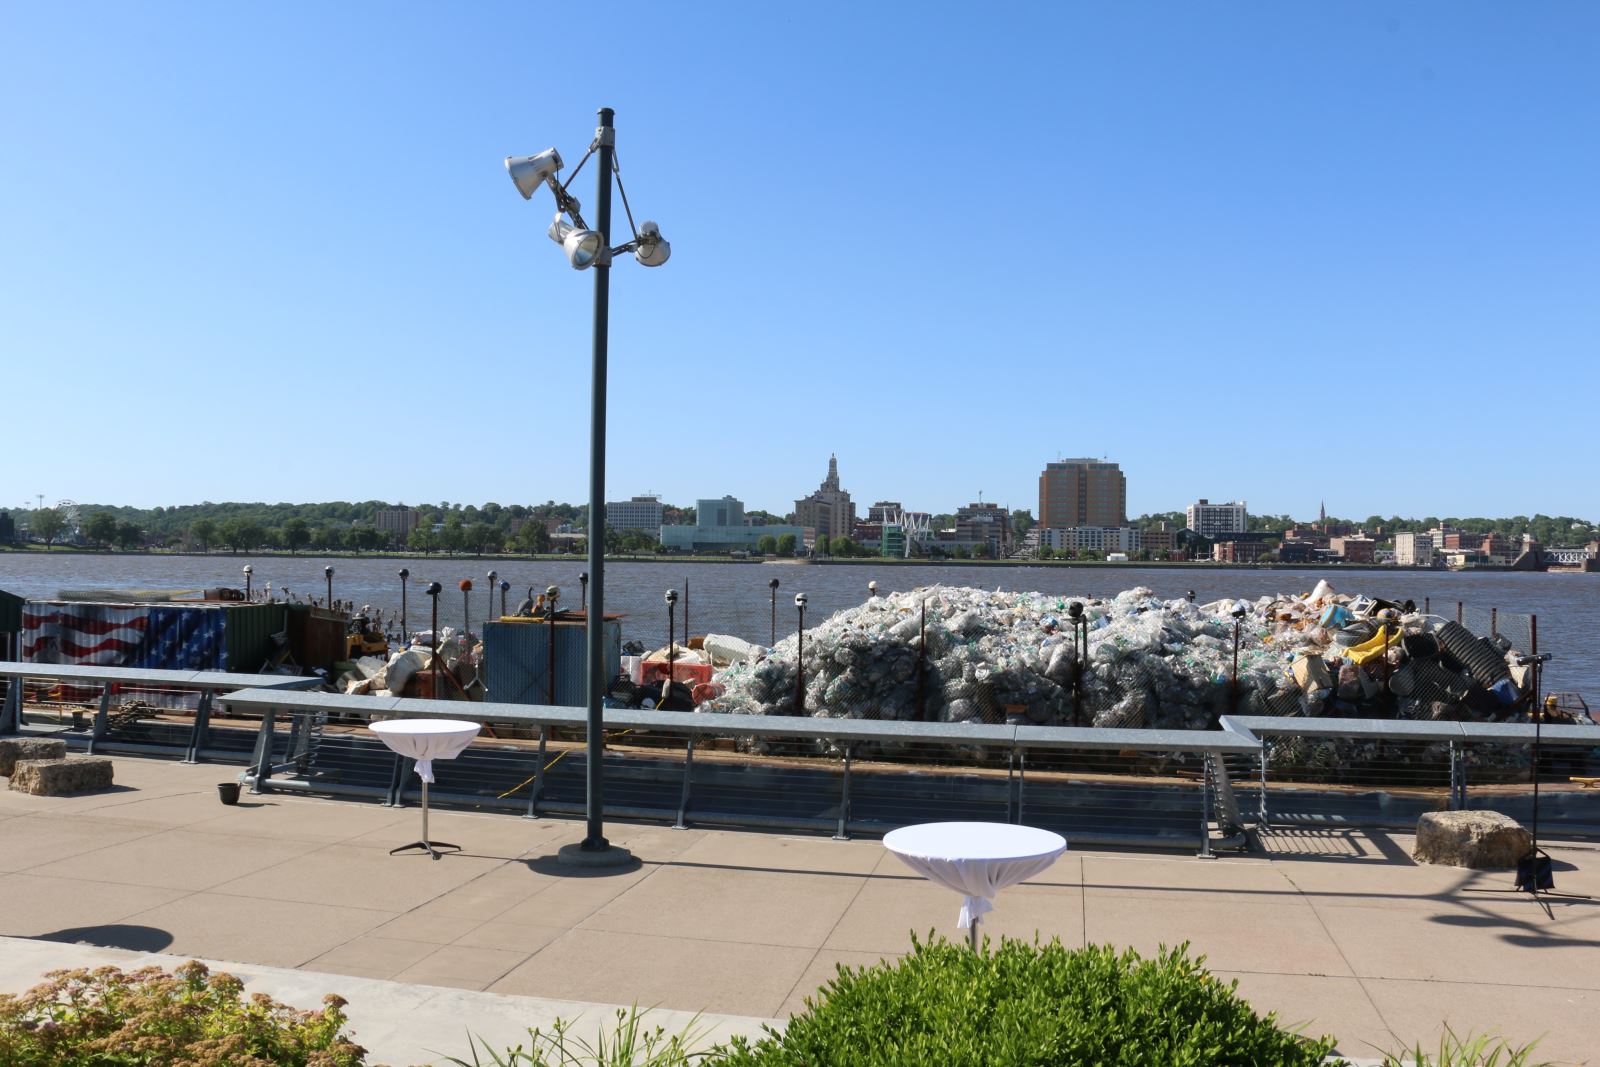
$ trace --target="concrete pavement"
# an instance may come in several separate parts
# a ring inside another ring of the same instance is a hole
[[[863,965],[907,951],[911,930],[954,936],[959,899],[912,874],[875,841],[613,824],[607,833],[643,861],[629,870],[572,872],[554,862],[556,848],[582,836],[581,822],[434,811],[433,835],[465,847],[439,861],[387,851],[417,837],[419,812],[358,802],[269,795],[222,807],[214,789],[233,769],[118,757],[116,791],[63,799],[0,792],[0,935],[35,939],[32,953],[8,952],[0,989],[24,989],[74,942],[306,973],[308,1007],[329,991],[349,998],[357,1026],[389,1035],[369,1046],[388,1063],[424,1062],[431,1052],[464,1054],[464,1028],[484,1031],[527,1012],[514,1034],[579,1005],[637,1004],[706,1014],[716,1035],[745,1031],[800,1009],[839,964]],[[1543,1035],[1540,1054],[1563,1063],[1600,1062],[1600,902],[1558,901],[1551,919],[1525,894],[1480,891],[1508,887],[1510,874],[1418,866],[1409,859],[1410,838],[1373,832],[1306,830],[1268,834],[1265,853],[1207,861],[1173,854],[1071,851],[1046,874],[1002,894],[987,924],[989,935],[1059,937],[1068,945],[1108,942],[1147,951],[1186,940],[1258,1008],[1338,1037],[1345,1054],[1364,1058],[1414,1042],[1435,1043],[1442,1025],[1526,1041]],[[1600,894],[1600,848],[1585,843],[1554,848],[1559,889]],[[431,1017],[420,1005],[452,988],[489,994],[485,1001],[436,1001],[452,1031],[424,1043]],[[384,1022],[367,1001],[396,1000],[396,985],[414,988],[404,1020]]]

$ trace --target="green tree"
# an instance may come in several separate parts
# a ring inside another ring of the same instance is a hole
[[[337,550],[345,546],[345,531],[335,525],[326,525],[315,528],[313,540],[317,547],[326,550]]]
[[[845,558],[850,558],[865,554],[859,545],[850,537],[838,537],[830,540],[829,550],[832,555]]]
[[[472,523],[465,528],[465,543],[476,553],[499,552],[503,545],[502,536],[499,530],[488,522],[479,521]]]
[[[219,541],[219,527],[217,521],[208,517],[203,517],[194,521],[189,528],[190,537],[199,546],[202,551],[208,551]]]
[[[439,547],[452,556],[465,547],[465,531],[459,513],[453,512],[446,519],[443,527],[438,536]]]
[[[517,544],[530,554],[541,554],[551,551],[552,542],[550,531],[541,519],[528,518],[517,532]]]
[[[240,551],[248,551],[259,547],[264,538],[265,532],[261,524],[251,519],[233,518],[225,521],[219,525],[218,535],[222,542],[228,545],[231,551],[236,554]]]
[[[761,536],[757,543],[757,551],[764,555],[775,555],[778,550],[778,543],[776,538],[769,534]]]
[[[298,517],[292,517],[284,523],[281,530],[282,543],[294,554],[301,548],[307,546],[311,540],[311,530],[305,519]]]
[[[66,528],[66,516],[57,508],[41,508],[32,513],[29,523],[30,536],[42,540],[48,549]]]
[[[777,538],[776,551],[779,557],[794,557],[797,545],[796,534],[786,533]]]
[[[424,523],[411,531],[405,546],[411,551],[429,555],[438,549],[438,541],[431,524]]]
[[[1036,524],[1030,510],[1023,509],[1011,512],[1011,523],[1014,536],[1020,541]]]
[[[830,555],[831,540],[828,534],[819,533],[814,540],[813,555]]]
[[[116,523],[115,539],[118,547],[126,551],[130,551],[141,546],[144,536],[142,529],[133,522],[124,521]]]
[[[104,548],[115,542],[117,531],[117,520],[110,512],[98,511],[83,525],[83,534],[90,542],[98,547]]]

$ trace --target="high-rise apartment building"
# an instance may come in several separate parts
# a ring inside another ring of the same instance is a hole
[[[1186,508],[1186,527],[1208,539],[1214,539],[1220,535],[1248,532],[1247,506],[1245,501],[1212,504],[1204,497]]]
[[[379,509],[375,512],[373,525],[378,532],[388,538],[392,544],[403,544],[409,537],[411,532],[421,523],[421,512],[399,503],[396,507]]]
[[[836,456],[830,456],[827,476],[817,491],[795,502],[795,524],[812,531],[812,539],[826,535],[829,539],[850,536],[856,520],[854,506],[849,493],[841,489]]]
[[[618,530],[635,529],[656,532],[662,524],[663,506],[658,495],[633,496],[629,501],[610,502],[606,504],[606,522],[612,528]]]
[[[1126,527],[1126,480],[1117,463],[1085,458],[1049,462],[1040,476],[1038,523],[1044,528],[1103,527]]]

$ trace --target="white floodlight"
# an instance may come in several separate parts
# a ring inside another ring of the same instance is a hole
[[[664,264],[670,257],[670,243],[661,237],[658,225],[653,221],[647,220],[640,227],[635,254],[636,259],[642,266],[655,267]]]
[[[536,155],[519,157],[509,156],[505,158],[505,168],[524,199],[530,199],[539,186],[553,177],[563,166],[561,156],[554,147]]]
[[[601,234],[596,231],[578,228],[564,221],[558,214],[548,230],[549,237],[562,246],[573,268],[580,270],[595,266],[607,250]]]

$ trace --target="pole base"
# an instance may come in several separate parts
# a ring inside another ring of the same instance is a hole
[[[457,852],[462,851],[461,846],[445,842],[431,842],[423,840],[415,842],[390,850],[390,855],[394,855],[414,849],[418,849],[428,852],[434,860],[438,860],[443,853],[439,850],[445,849]]]
[[[564,865],[579,868],[615,868],[633,865],[640,862],[627,848],[608,844],[602,849],[585,849],[582,843],[572,843],[561,847],[558,851],[558,862]]]

